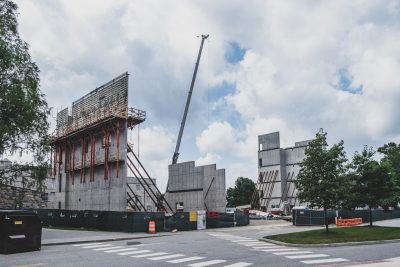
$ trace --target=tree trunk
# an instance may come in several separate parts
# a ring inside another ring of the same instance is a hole
[[[370,205],[369,207],[369,217],[370,225],[368,226],[372,227],[373,225],[372,210]]]
[[[324,216],[325,222],[326,232],[328,233],[329,232],[328,223],[327,214],[327,210],[325,206],[324,208]]]

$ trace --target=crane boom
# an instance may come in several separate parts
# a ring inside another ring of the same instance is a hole
[[[192,79],[190,88],[187,99],[183,116],[179,133],[175,150],[172,160],[172,164],[176,164],[178,160],[179,154],[179,150],[183,132],[189,107],[192,94],[196,77],[201,55],[204,42],[209,36],[208,34],[206,35],[201,35],[202,38],[200,47],[195,67]]]

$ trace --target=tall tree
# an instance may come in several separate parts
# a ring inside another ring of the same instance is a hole
[[[0,0],[0,155],[6,152],[14,153],[17,152],[30,152],[35,154],[34,161],[42,165],[45,160],[44,156],[49,148],[45,142],[49,125],[47,119],[49,112],[47,104],[39,87],[39,70],[37,66],[31,59],[29,52],[29,45],[20,38],[17,28],[18,24],[17,19],[17,5],[11,1],[7,0]]]
[[[227,193],[226,200],[227,198],[227,206],[230,207],[237,207],[235,206],[250,204],[252,195],[255,189],[255,184],[251,179],[243,177],[239,177],[235,182],[235,187],[231,188],[228,188]]]
[[[365,147],[361,153],[356,152],[350,165],[351,174],[352,180],[353,178],[350,194],[352,197],[352,207],[362,207],[368,204],[369,210],[369,215],[370,225],[372,228],[373,224],[372,209],[380,206],[391,205],[396,201],[395,190],[395,186],[394,182],[389,175],[387,167],[373,159],[375,152],[372,148]]]
[[[311,141],[305,151],[305,157],[300,165],[301,169],[294,184],[298,190],[298,197],[302,202],[306,202],[311,207],[323,208],[325,216],[325,220],[326,232],[329,232],[327,216],[327,210],[339,207],[342,203],[344,192],[346,188],[345,169],[346,158],[342,141],[328,149],[327,137],[327,133],[321,129],[316,135],[315,139]]]
[[[377,149],[379,153],[383,154],[383,156],[381,160],[381,165],[388,169],[389,175],[392,180],[394,183],[396,193],[397,201],[399,201],[400,197],[400,144],[396,144],[396,143],[391,142]],[[397,202],[396,205],[392,205],[397,208],[398,207]],[[386,208],[385,206],[382,207]]]

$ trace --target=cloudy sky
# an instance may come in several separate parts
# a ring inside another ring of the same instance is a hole
[[[129,105],[148,111],[147,121],[140,126],[140,156],[152,176],[156,177],[161,188],[165,188],[167,177],[167,167],[170,163],[201,39],[195,36],[208,33],[210,37],[205,44],[181,147],[180,161],[195,160],[197,165],[217,162],[217,167],[226,169],[227,186],[232,186],[237,176],[246,176],[255,180],[257,175],[257,135],[277,131],[281,131],[281,143],[283,147],[293,146],[295,141],[311,139],[320,128],[324,128],[331,144],[343,139],[349,156],[365,144],[377,147],[390,141],[400,142],[400,1],[263,1],[199,1],[160,1],[104,0],[81,1],[61,0],[19,0],[19,30],[22,38],[30,44],[30,52],[41,71],[41,87],[54,111],[70,105],[72,101],[127,70],[130,74]],[[136,131],[129,136],[133,140],[138,140]]]

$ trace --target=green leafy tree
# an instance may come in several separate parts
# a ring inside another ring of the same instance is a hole
[[[227,198],[227,206],[230,207],[234,207],[242,205],[250,204],[252,195],[255,189],[255,184],[251,179],[243,177],[239,177],[235,182],[235,186],[232,188],[228,188],[227,193],[226,200]]]
[[[395,194],[398,200],[400,197],[400,144],[396,144],[396,143],[391,142],[377,149],[379,153],[383,154],[383,156],[380,163],[383,166],[387,169],[390,177],[394,183],[394,185],[396,188],[396,193]],[[397,204],[393,205],[396,209],[398,207],[398,203]],[[386,208],[386,206],[382,207]]]
[[[345,175],[345,164],[347,160],[344,151],[343,140],[328,149],[327,137],[327,133],[321,129],[316,135],[315,139],[311,141],[305,151],[305,157],[299,166],[302,166],[295,182],[296,187],[298,190],[298,197],[302,202],[306,202],[311,207],[323,208],[325,216],[325,220],[326,232],[329,232],[327,216],[327,210],[339,207],[342,204],[344,192],[347,189]]]
[[[39,87],[39,70],[36,64],[32,61],[28,51],[29,45],[20,38],[17,28],[18,24],[17,19],[17,5],[11,1],[7,0],[0,0],[0,155],[6,152],[12,153],[19,152],[30,152],[34,154],[34,160],[35,166],[39,165],[44,166],[46,160],[45,156],[49,149],[46,139],[49,125],[47,119],[49,112],[47,104]],[[29,165],[25,165],[20,167],[23,169]],[[0,183],[4,176],[0,178]]]
[[[350,165],[351,172],[350,173],[352,180],[352,184],[350,192],[352,207],[362,207],[368,205],[369,209],[369,214],[370,226],[373,226],[372,209],[381,206],[393,205],[397,200],[395,192],[396,188],[393,180],[389,175],[388,168],[373,159],[375,152],[372,148],[365,147],[361,153],[356,152]]]

